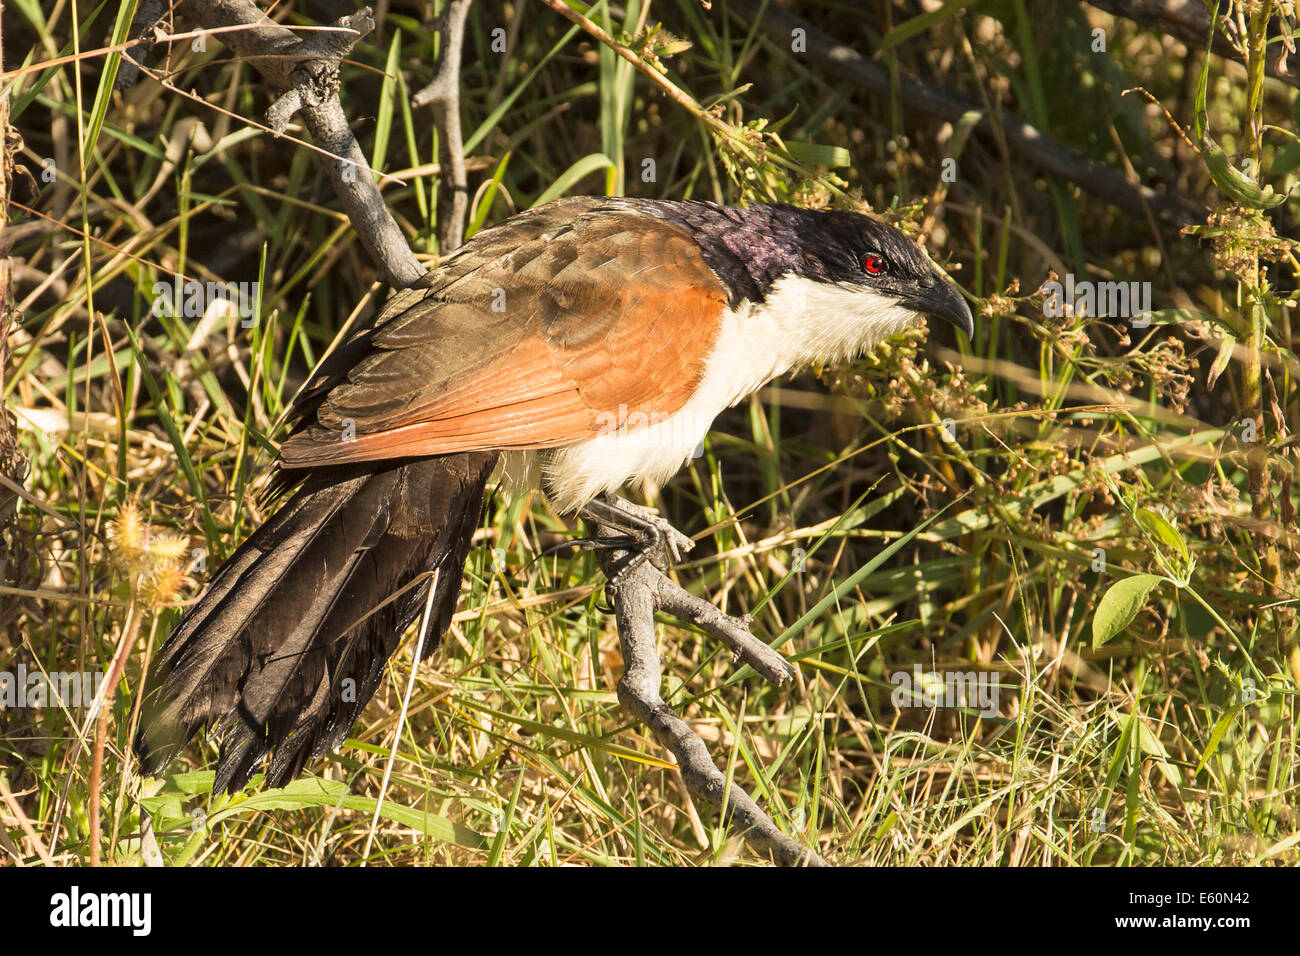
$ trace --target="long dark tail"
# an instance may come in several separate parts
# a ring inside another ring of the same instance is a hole
[[[308,761],[337,748],[380,683],[385,666],[407,627],[426,607],[429,578],[392,598],[424,572],[438,571],[424,650],[426,656],[436,647],[454,612],[471,540],[480,518],[485,485],[498,457],[496,453],[471,453],[402,461],[383,468],[348,466],[312,472],[287,502],[233,554],[169,638],[150,671],[136,749],[146,772],[156,773],[172,760],[200,727],[213,725],[222,746],[213,790],[219,792],[244,786],[269,752],[268,786],[280,786],[294,778]]]

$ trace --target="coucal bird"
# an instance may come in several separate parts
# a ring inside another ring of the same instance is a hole
[[[738,209],[705,202],[569,197],[521,214],[479,232],[417,287],[395,293],[375,319],[350,334],[315,370],[291,405],[292,432],[282,446],[276,484],[288,500],[224,564],[172,634],[150,671],[137,747],[145,771],[156,774],[202,726],[213,726],[221,746],[214,790],[242,788],[268,757],[266,784],[282,786],[310,760],[336,749],[377,687],[405,629],[428,606],[426,656],[450,624],[489,480],[505,456],[523,456],[555,508],[656,539],[658,524],[612,496],[629,480],[664,480],[686,463],[719,413],[778,376],[813,363],[846,360],[931,313],[971,333],[972,314],[959,292],[903,232],[864,215],[775,204]]]

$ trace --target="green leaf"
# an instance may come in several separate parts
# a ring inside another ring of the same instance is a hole
[[[976,0],[951,0],[936,10],[921,14],[895,26],[882,40],[878,52],[883,52],[949,18],[973,4]]]
[[[500,184],[512,155],[512,151],[507,150],[502,157],[498,164],[491,180],[479,200],[477,208],[465,233],[466,241],[477,233],[484,225],[490,212],[498,192]]]
[[[786,147],[791,157],[797,161],[809,165],[818,165],[830,167],[846,167],[851,165],[851,158],[847,149],[841,147],[799,142],[787,142]]]
[[[1205,49],[1205,53],[1198,79],[1194,100],[1194,131],[1198,140],[1206,135],[1206,105],[1210,62],[1213,48],[1213,39],[1219,23],[1219,15],[1216,11],[1211,24]]]
[[[85,136],[85,151],[89,153],[94,150],[114,92],[114,85],[122,52],[114,52],[107,55],[96,92],[95,100],[90,112],[90,121]],[[109,45],[118,46],[125,42],[130,32],[132,4],[123,3],[119,9],[117,18],[109,37]]]
[[[1098,648],[1110,641],[1129,625],[1143,606],[1149,593],[1165,579],[1161,576],[1149,574],[1140,574],[1114,582],[1102,597],[1093,618],[1093,647]]]
[[[555,181],[535,202],[531,208],[535,208],[560,197],[579,181],[597,170],[605,168],[613,168],[614,164],[604,154],[594,153],[586,156],[576,162],[561,174]]]
[[[1190,561],[1190,554],[1184,539],[1178,530],[1160,513],[1150,509],[1141,508],[1136,511],[1137,522],[1149,533],[1164,545],[1176,551],[1181,555],[1185,562]]]
[[[1226,732],[1236,721],[1238,716],[1246,705],[1239,700],[1225,711],[1216,722],[1212,730],[1205,749],[1196,767],[1193,776],[1198,775],[1204,768],[1209,760],[1215,755]]]
[[[1228,197],[1240,205],[1257,209],[1271,208],[1287,201],[1288,195],[1273,192],[1271,187],[1262,188],[1243,172],[1231,164],[1226,154],[1207,133],[1201,137],[1199,148],[1215,185]]]
[[[173,791],[186,795],[192,795],[211,792],[215,778],[215,771],[195,771],[190,772],[164,775],[166,793]]]
[[[207,826],[212,827],[223,819],[249,811],[293,810],[314,807],[337,807],[374,814],[377,799],[349,793],[347,782],[308,777],[294,781],[282,788],[264,791],[234,802],[228,807],[211,814],[206,818]],[[474,848],[487,848],[487,841],[480,834],[440,816],[385,800],[380,810],[380,816],[443,841]]]
[[[402,34],[400,29],[395,31],[387,57],[377,110],[374,137],[374,145],[370,164],[372,169],[378,172],[384,172],[386,157],[394,117],[399,74],[401,69],[400,59]]]
[[[1207,374],[1206,385],[1206,390],[1212,390],[1220,376],[1228,368],[1238,342],[1235,336],[1229,332],[1224,332],[1219,350]]]
[[[1198,79],[1194,103],[1194,130],[1199,149],[1215,184],[1225,195],[1239,205],[1262,209],[1279,205],[1288,198],[1286,194],[1274,194],[1271,188],[1264,190],[1251,178],[1233,165],[1224,151],[1209,134],[1207,120],[1207,97],[1209,69],[1214,36],[1220,18],[1217,12],[1211,24],[1204,58]]]
[[[877,828],[873,835],[873,839],[877,841],[884,838],[894,828],[898,821],[897,812],[891,811]]]
[[[1136,731],[1137,736],[1136,740],[1138,751],[1156,759],[1161,774],[1175,787],[1184,786],[1180,770],[1170,761],[1168,752],[1163,743],[1140,716],[1116,711],[1108,714],[1111,721],[1118,729]]]

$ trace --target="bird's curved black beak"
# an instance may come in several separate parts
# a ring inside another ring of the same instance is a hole
[[[916,294],[908,297],[904,304],[918,312],[934,315],[947,321],[965,333],[969,339],[973,334],[973,317],[969,307],[957,286],[943,277],[935,275],[929,282],[922,286]]]

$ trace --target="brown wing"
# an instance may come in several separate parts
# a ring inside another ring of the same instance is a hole
[[[373,327],[342,347],[332,370],[317,374],[304,391],[307,403],[319,400],[313,424],[287,439],[280,452],[287,467],[479,450],[553,447],[593,436],[617,416],[634,412],[670,414],[681,407],[696,388],[717,334],[727,295],[686,229],[651,216],[594,199],[573,199],[551,204],[479,234],[445,263],[427,288],[407,290],[395,296]],[[339,358],[351,365],[342,381]]]

